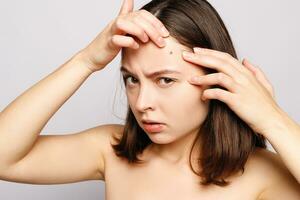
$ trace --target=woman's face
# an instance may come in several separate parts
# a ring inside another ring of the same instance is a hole
[[[204,71],[202,67],[186,62],[182,57],[182,50],[192,50],[180,44],[171,36],[166,39],[166,46],[162,48],[157,47],[153,42],[147,42],[146,44],[140,43],[140,48],[136,50],[126,48],[122,61],[122,67],[128,70],[121,70],[124,77],[128,76],[125,81],[127,99],[130,107],[139,125],[147,134],[153,143],[162,144],[170,143],[191,133],[197,132],[207,115],[209,101],[201,101],[201,95],[204,89],[200,86],[196,86],[189,83],[188,80],[192,75],[203,75]],[[153,133],[146,130],[142,122],[143,119],[146,119],[164,123],[162,131]],[[158,71],[168,69],[176,72],[150,76],[148,75]]]

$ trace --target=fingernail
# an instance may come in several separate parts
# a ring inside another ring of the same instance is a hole
[[[168,30],[163,26],[161,29],[162,32],[164,37],[167,37],[169,34]]]
[[[192,58],[192,53],[191,53],[187,51],[183,51],[182,53],[184,57],[188,58]]]
[[[191,77],[190,81],[193,82],[199,82],[200,78],[201,77],[193,76],[195,77]]]
[[[194,47],[193,49],[195,53],[200,53],[201,52],[201,48],[197,47]]]
[[[143,42],[148,42],[148,38],[149,39],[147,35],[145,33],[143,36]]]
[[[165,44],[165,40],[161,37],[159,37],[158,42],[159,44],[164,46]]]

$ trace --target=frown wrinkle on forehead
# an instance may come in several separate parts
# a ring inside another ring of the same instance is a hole
[[[140,42],[140,49],[135,49],[125,48],[122,57],[120,70],[122,74],[130,74],[137,78],[138,71],[143,71],[144,77],[153,77],[164,74],[170,74],[187,76],[193,71],[198,71],[200,68],[196,69],[194,65],[185,61],[182,57],[182,51],[192,51],[191,49],[179,43],[174,39],[175,38],[170,37],[165,39],[166,41],[166,46],[162,48],[158,48],[154,43],[150,42],[144,44]]]
[[[151,78],[161,75],[166,74],[181,74],[181,72],[171,69],[165,68],[164,69],[148,73],[145,75],[146,77]],[[123,66],[122,65],[120,69],[121,73],[125,73],[133,75],[135,75],[134,73],[130,71],[126,68]]]

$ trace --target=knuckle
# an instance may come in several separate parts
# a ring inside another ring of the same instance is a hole
[[[218,82],[220,82],[224,81],[225,77],[225,75],[221,73],[218,73],[216,76]]]
[[[218,97],[216,98],[221,98],[222,96],[222,94],[221,89],[217,88],[219,89],[215,89],[214,92],[214,96]]]
[[[148,37],[146,33],[143,31],[140,33],[140,38],[143,40],[148,41]]]
[[[227,52],[224,52],[223,54],[224,58],[228,59],[232,58],[232,55]]]
[[[142,29],[138,29],[136,33],[138,35],[142,37],[144,37],[144,31]]]
[[[230,87],[232,85],[232,81],[230,79],[226,78],[222,80],[224,81],[223,82],[225,87],[228,86]]]
[[[218,61],[216,61],[218,65],[219,66],[230,67],[232,66],[229,66],[228,62],[227,61],[222,59],[218,59]]]

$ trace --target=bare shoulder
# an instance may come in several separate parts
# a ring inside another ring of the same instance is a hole
[[[294,177],[290,172],[278,154],[263,148],[257,148],[249,158],[247,165],[249,169],[253,172],[252,174],[255,179],[262,185],[262,190],[258,198],[263,200],[274,199],[272,200],[280,199],[287,199],[291,200],[295,199],[300,199],[300,185]]]
[[[120,124],[103,124],[105,125],[101,125],[91,128],[92,129],[93,129],[94,136],[102,139],[107,138],[105,139],[110,139],[112,137],[120,137],[123,132],[124,128],[124,125]]]
[[[98,160],[99,172],[101,175],[100,179],[105,181],[105,169],[107,166],[106,162],[107,158],[112,156],[112,147],[111,145],[114,140],[112,139],[116,137],[119,138],[123,132],[124,126],[125,125],[117,124],[102,124],[104,125],[99,125],[91,128],[87,131],[86,132],[90,134],[90,142],[89,144],[95,147],[101,156]]]
[[[98,145],[102,147],[102,151],[104,154],[104,156],[109,152],[111,148],[111,144],[113,140],[113,138],[117,137],[117,138],[121,137],[122,134],[124,129],[124,125],[120,124],[107,124],[103,125],[100,125],[93,128],[91,129],[95,129],[92,132],[96,142],[100,142],[102,144]]]

